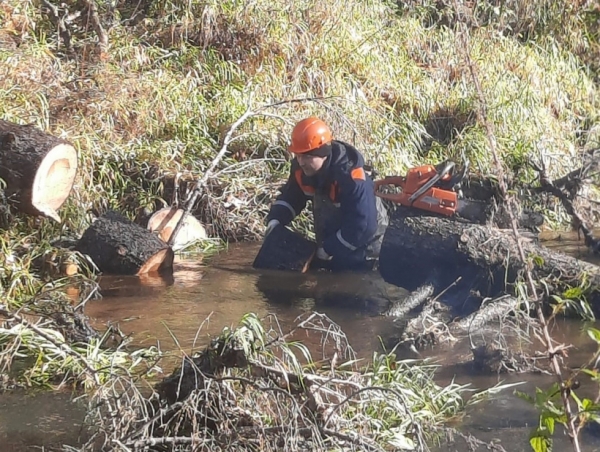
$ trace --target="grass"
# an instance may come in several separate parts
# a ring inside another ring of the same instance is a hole
[[[280,331],[276,317],[260,319],[253,314],[244,315],[237,326],[224,328],[205,350],[193,357],[183,356],[183,369],[178,369],[156,387],[157,392],[145,400],[132,387],[123,393],[131,403],[113,404],[115,397],[105,384],[92,400],[88,424],[102,427],[96,441],[136,448],[151,444],[168,444],[181,450],[254,450],[259,443],[261,450],[347,450],[425,450],[447,420],[462,413],[466,405],[463,397],[466,387],[453,383],[441,387],[432,380],[435,367],[423,362],[396,360],[393,353],[375,354],[369,365],[355,361],[353,351],[340,327],[320,313],[308,313],[297,321],[290,331]],[[297,335],[321,338],[322,350],[314,351],[322,357],[315,362],[306,346],[294,339]],[[106,410],[113,410],[113,416],[105,416]]]
[[[474,91],[461,60],[454,29],[424,20],[434,5],[419,1],[403,13],[387,2],[374,0],[361,3],[304,1],[291,6],[282,1],[249,3],[230,0],[201,2],[152,2],[142,19],[127,21],[132,9],[127,2],[117,3],[117,11],[103,10],[103,18],[110,24],[110,49],[103,63],[94,58],[92,43],[94,35],[73,23],[77,58],[64,58],[53,25],[39,12],[36,1],[8,2],[3,11],[10,28],[16,17],[28,24],[18,35],[23,44],[15,51],[0,53],[4,68],[0,92],[0,117],[18,122],[30,122],[72,141],[80,152],[81,168],[73,196],[69,201],[68,228],[80,233],[91,218],[87,212],[118,208],[134,218],[143,210],[152,210],[171,202],[164,194],[164,181],[180,172],[187,181],[200,177],[214,155],[228,126],[249,107],[284,99],[322,97],[327,100],[290,104],[270,112],[276,116],[251,118],[242,128],[221,168],[253,158],[258,162],[218,178],[213,210],[218,213],[228,196],[240,199],[244,208],[229,217],[244,219],[220,224],[220,215],[198,212],[207,223],[216,223],[213,232],[230,238],[254,238],[272,195],[287,166],[262,159],[286,159],[284,150],[293,122],[311,113],[329,120],[337,137],[356,144],[382,175],[402,173],[408,166],[466,155],[481,174],[492,173],[481,126],[474,118]],[[551,159],[551,176],[562,175],[577,159],[583,128],[598,123],[598,88],[572,49],[594,45],[593,37],[576,27],[586,9],[563,11],[558,2],[543,0],[536,15],[526,3],[510,2],[501,14],[505,25],[481,27],[473,32],[471,53],[477,62],[504,159],[518,181],[531,181],[531,171],[523,168],[527,158]],[[556,24],[567,16],[570,20],[560,36]],[[494,3],[479,15],[492,14]],[[533,30],[525,40],[521,30]],[[256,225],[249,230],[240,223]]]
[[[31,124],[70,141],[78,150],[80,167],[73,191],[60,211],[61,225],[0,210],[0,295],[9,313],[28,305],[32,299],[72,280],[57,281],[63,264],[75,260],[83,270],[87,262],[58,243],[77,240],[98,213],[113,208],[142,223],[153,212],[179,198],[207,171],[231,124],[247,110],[284,100],[297,100],[268,108],[243,123],[194,211],[212,236],[230,240],[256,239],[262,235],[264,216],[290,165],[285,146],[295,121],[314,113],[330,123],[336,137],[357,146],[381,176],[404,173],[409,166],[468,157],[474,171],[482,175],[495,174],[484,129],[475,115],[476,93],[464,64],[451,3],[417,0],[398,3],[386,0],[356,2],[311,0],[289,1],[187,0],[97,2],[110,45],[105,54],[99,52],[85,13],[68,22],[74,51],[70,54],[59,40],[55,27],[37,0],[5,0],[0,3],[0,119]],[[496,131],[500,155],[514,186],[535,183],[529,160],[545,160],[551,177],[561,176],[581,163],[582,153],[600,126],[598,11],[592,2],[569,3],[551,0],[480,2],[468,22],[471,28],[470,54],[477,67],[490,119]],[[2,332],[3,350],[18,350],[29,364],[29,378],[41,380],[50,373],[88,378],[78,370],[65,371],[59,361],[46,361],[56,350],[39,354],[47,340],[5,324]],[[560,206],[545,206],[551,226],[564,226],[568,220]],[[404,369],[394,376],[373,366],[373,378],[391,377],[399,388],[412,370]],[[76,11],[76,0],[57,3],[62,15]],[[96,345],[88,344],[76,352],[85,357]],[[304,230],[310,227],[305,215],[295,223]],[[199,246],[206,252],[214,249],[213,241]],[[379,416],[390,408],[370,407]],[[363,420],[374,426],[376,416]],[[174,180],[180,180],[179,192],[174,189]],[[374,366],[388,357],[375,357]],[[406,428],[400,423],[385,428]],[[89,268],[83,276],[94,276]]]
[[[16,323],[8,327],[0,327],[0,366],[4,374],[11,377],[14,384],[23,386],[59,390],[66,386],[90,391],[120,375],[131,375],[141,367],[149,374],[160,370],[152,363],[160,357],[160,352],[154,347],[132,351],[121,349],[113,350],[103,345],[104,338],[93,339],[88,343],[71,343],[60,333],[52,322],[40,322],[32,329],[31,324]]]

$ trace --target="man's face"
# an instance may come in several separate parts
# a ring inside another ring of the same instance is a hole
[[[327,157],[323,157],[301,154],[297,154],[295,157],[299,164],[305,175],[310,176],[314,175],[321,169],[324,164]]]

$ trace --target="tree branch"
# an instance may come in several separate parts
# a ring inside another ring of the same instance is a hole
[[[65,24],[64,19],[60,17],[58,7],[50,2],[49,0],[42,0],[43,5],[45,5],[49,11],[50,18],[54,22],[58,29],[59,34],[59,38],[58,42],[59,46],[61,38],[68,53],[71,54],[73,51],[71,40],[71,33]]]
[[[594,238],[592,229],[578,212],[573,204],[573,199],[576,195],[578,188],[582,181],[582,179],[591,166],[583,167],[578,169],[559,179],[560,182],[553,182],[548,176],[544,168],[532,163],[532,165],[539,174],[540,182],[540,190],[551,194],[560,200],[567,213],[574,219],[577,230],[583,233],[586,246],[595,254],[600,253],[600,240]],[[560,188],[561,186],[570,187],[571,197]]]
[[[90,21],[98,37],[99,41],[99,46],[102,53],[106,52],[108,48],[109,41],[107,32],[103,27],[100,20],[97,7],[95,0],[82,0],[83,4],[85,5],[88,10],[88,21]]]

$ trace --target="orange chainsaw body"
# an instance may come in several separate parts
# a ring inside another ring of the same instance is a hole
[[[434,165],[423,165],[409,170],[405,176],[393,176],[375,181],[375,185],[376,195],[380,197],[405,206],[412,207],[433,212],[444,215],[451,216],[456,212],[458,201],[458,196],[456,192],[433,186],[423,190],[423,187],[439,173]],[[392,185],[401,187],[401,193],[380,193],[379,188],[384,185]],[[443,182],[450,179],[450,174],[445,174],[439,180]]]

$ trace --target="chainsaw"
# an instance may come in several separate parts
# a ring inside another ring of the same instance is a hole
[[[462,199],[460,195],[460,184],[466,176],[469,165],[467,160],[458,172],[454,162],[448,161],[437,165],[424,165],[409,169],[405,176],[392,176],[374,181],[376,195],[383,199],[405,206],[432,212],[446,216],[459,216],[463,218],[481,223],[485,222],[485,212],[488,205],[480,202]],[[400,193],[385,193],[379,190],[385,186],[394,186],[402,188]]]

